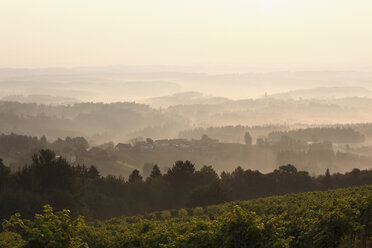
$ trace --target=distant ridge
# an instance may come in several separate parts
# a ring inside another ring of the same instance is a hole
[[[319,88],[303,89],[290,91],[276,94],[270,95],[271,98],[282,99],[300,99],[298,98],[307,99],[315,99],[336,98],[359,97],[372,97],[372,91],[369,90],[363,87],[317,87]]]
[[[12,95],[6,96],[0,99],[2,101],[11,101],[23,103],[33,103],[50,105],[62,105],[71,104],[79,102],[80,101],[76,98],[70,97],[57,96],[53,96],[44,94],[33,94],[29,95]]]
[[[204,95],[203,93],[194,91],[188,91],[190,92],[186,92],[176,93],[174,94],[169,96],[165,96],[149,98],[139,101],[150,105],[154,107],[165,107],[177,105],[203,104],[219,104],[224,103],[228,101],[230,101],[230,99],[223,97],[219,97]]]

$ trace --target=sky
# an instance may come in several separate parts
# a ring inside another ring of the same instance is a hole
[[[157,65],[249,68],[313,69],[349,69],[372,70],[372,0],[366,0],[133,0],[0,0],[0,67],[65,67],[88,66],[129,65]]]

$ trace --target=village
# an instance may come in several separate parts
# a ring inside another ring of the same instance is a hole
[[[192,152],[200,150],[206,150],[209,148],[214,147],[219,144],[219,140],[210,138],[206,135],[203,135],[200,140],[194,139],[189,140],[187,139],[166,139],[152,140],[150,137],[145,140],[141,140],[137,139],[132,143],[118,143],[114,148],[116,152],[125,153],[130,151],[133,149],[138,150],[142,152],[148,152],[164,148],[171,147],[178,147],[176,148],[187,150],[188,152]]]

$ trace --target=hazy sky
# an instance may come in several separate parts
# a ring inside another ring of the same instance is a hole
[[[322,68],[326,69],[351,68],[372,69],[372,0],[146,0],[0,0],[0,67],[44,67],[67,66],[92,66],[121,64],[140,65],[156,64],[171,65],[200,65],[209,66],[224,65],[232,67],[271,68]]]

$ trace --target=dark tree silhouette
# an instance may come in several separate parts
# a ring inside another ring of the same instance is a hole
[[[84,165],[72,166],[49,150],[42,150],[33,156],[33,162],[16,172],[9,174],[9,169],[0,161],[0,219],[7,218],[15,212],[19,212],[26,217],[32,217],[42,205],[49,204],[57,209],[67,208],[72,211],[73,216],[84,215],[89,219],[94,218],[105,219],[123,215],[134,215],[152,211],[216,204],[232,200],[245,200],[274,195],[329,189],[372,184],[372,170],[364,170],[354,169],[350,172],[343,174],[338,173],[331,175],[328,169],[324,175],[316,177],[310,177],[308,172],[298,170],[295,166],[290,164],[281,166],[272,172],[264,174],[258,171],[248,170],[238,167],[232,172],[223,172],[219,178],[212,166],[204,166],[196,171],[194,164],[189,161],[178,161],[162,176],[158,166],[154,165],[149,177],[144,181],[138,170],[134,170],[127,181],[121,177],[109,176],[100,176],[99,171],[93,166],[88,168]]]
[[[87,174],[88,177],[92,179],[96,179],[100,178],[100,175],[98,169],[94,166],[92,165],[89,169],[86,174]]]
[[[252,137],[249,132],[246,132],[244,136],[244,140],[246,145],[252,145]]]
[[[129,183],[139,183],[143,181],[143,179],[141,175],[140,174],[139,170],[135,169],[129,176]]]
[[[150,174],[150,178],[157,178],[162,176],[161,172],[158,166],[158,165],[155,164],[152,169],[151,173]]]
[[[6,182],[10,173],[10,168],[9,168],[3,164],[3,161],[0,157],[0,190],[3,188],[1,187],[7,183],[8,182]]]
[[[327,168],[323,179],[323,185],[324,189],[330,189],[332,185],[331,176],[329,169],[330,168]]]

